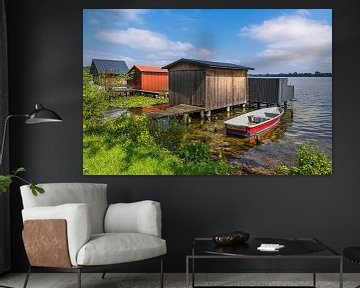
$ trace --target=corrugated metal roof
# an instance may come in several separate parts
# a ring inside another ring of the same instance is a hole
[[[125,62],[126,61],[118,60],[96,59],[93,59],[92,61],[92,65],[95,65],[96,68],[98,73],[109,74],[114,74],[127,73],[129,70]]]
[[[217,62],[200,60],[192,59],[188,59],[182,58],[178,60],[163,67],[163,69],[168,69],[168,68],[181,62],[185,62],[199,65],[204,67],[215,68],[224,68],[242,70],[254,70],[254,68],[244,66],[230,63]]]
[[[161,67],[155,66],[148,66],[140,65],[136,65],[134,66],[129,70],[131,70],[135,67],[142,72],[157,72],[166,73],[169,71],[166,69],[162,69]]]

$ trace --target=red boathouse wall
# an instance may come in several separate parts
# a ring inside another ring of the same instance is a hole
[[[153,66],[147,66],[135,65],[130,69],[129,73],[133,73],[133,78],[128,81],[128,88],[131,88],[141,90],[149,91],[164,92],[168,92],[169,88],[168,82],[169,82],[168,69],[163,69],[159,67]]]

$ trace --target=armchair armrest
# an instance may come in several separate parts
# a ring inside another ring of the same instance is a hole
[[[130,203],[123,203],[113,204],[109,205],[108,209],[106,213],[105,218],[104,228],[106,233],[119,233],[123,232],[132,233],[140,233],[153,235],[161,238],[161,210],[160,203],[154,201],[146,200],[138,202]]]
[[[73,266],[77,266],[76,257],[79,250],[89,239],[91,234],[91,226],[89,209],[88,205],[80,203],[81,204],[70,203],[72,204],[67,204],[55,206],[47,206],[28,208],[22,210],[23,221],[32,220],[61,219],[66,220],[66,227],[68,247],[70,259]],[[39,235],[34,235],[35,239],[32,241],[38,241],[42,237]],[[45,243],[43,244],[49,245],[49,243]]]

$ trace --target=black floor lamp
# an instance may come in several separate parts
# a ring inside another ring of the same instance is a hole
[[[35,124],[51,122],[62,122],[63,120],[58,114],[51,110],[43,107],[44,106],[40,104],[36,104],[35,106],[35,110],[29,114],[11,115],[7,116],[7,118],[5,119],[2,143],[0,154],[0,167],[2,166],[2,162],[6,138],[7,126],[8,123],[11,118],[20,117],[27,118],[25,122],[27,124]]]
[[[11,115],[7,116],[5,120],[3,133],[2,142],[0,153],[0,169],[2,166],[4,148],[6,141],[7,129],[8,123],[11,118],[21,117],[26,118],[25,124],[29,124],[50,123],[62,122],[63,120],[58,114],[51,110],[43,107],[44,106],[40,104],[36,104],[35,106],[35,110],[29,114],[17,115]],[[4,286],[0,284],[0,287],[9,288],[13,288],[8,286]]]

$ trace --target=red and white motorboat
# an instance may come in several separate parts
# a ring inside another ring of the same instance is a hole
[[[270,129],[278,124],[283,113],[284,113],[284,109],[279,107],[268,107],[270,108],[265,108],[246,113],[228,120],[224,121],[225,126],[227,134],[231,134],[245,137],[249,137],[257,135],[261,133]]]

